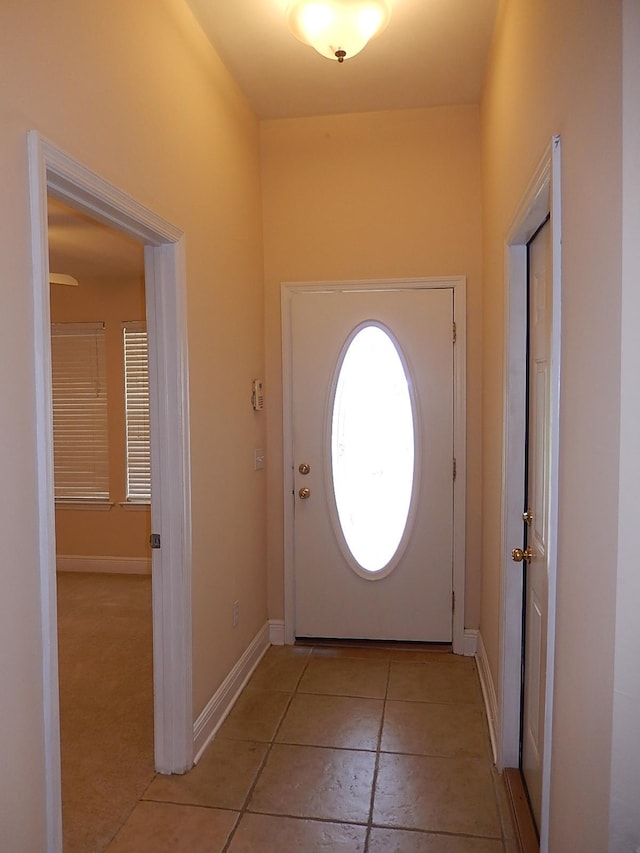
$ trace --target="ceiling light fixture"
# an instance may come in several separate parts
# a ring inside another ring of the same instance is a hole
[[[79,282],[76,278],[70,275],[66,274],[54,273],[50,273],[49,278],[50,284],[66,285],[73,286],[78,286]]]
[[[294,35],[301,41],[311,46],[319,53],[327,58],[336,60],[340,63],[360,52],[372,38],[385,28],[390,18],[390,6],[388,0],[293,0],[288,7],[288,24]]]

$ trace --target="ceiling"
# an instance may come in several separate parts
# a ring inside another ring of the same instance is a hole
[[[83,278],[92,277],[117,278],[130,278],[142,276],[144,271],[143,247],[140,243],[49,196],[48,202],[49,254],[50,272],[74,276],[81,284]]]
[[[280,118],[476,103],[480,101],[485,67],[499,0],[391,0],[392,12],[388,27],[359,54],[341,64],[324,58],[294,37],[286,25],[287,0],[186,0],[216,50],[261,119]]]
[[[261,119],[280,118],[476,103],[480,100],[489,45],[500,0],[391,0],[392,10],[390,25],[359,54],[341,64],[324,58],[292,36],[286,24],[286,10],[289,0],[186,0],[216,50]],[[80,280],[89,276],[128,277],[144,275],[142,245],[50,197],[49,206],[50,271],[68,274]]]

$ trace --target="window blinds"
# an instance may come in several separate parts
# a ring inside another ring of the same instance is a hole
[[[109,500],[108,428],[105,345],[104,323],[53,323],[52,328],[52,371],[55,498]]]
[[[127,487],[126,500],[133,502],[149,502],[151,497],[150,434],[148,360],[147,330],[144,322],[125,322],[123,326],[124,354],[126,437]]]

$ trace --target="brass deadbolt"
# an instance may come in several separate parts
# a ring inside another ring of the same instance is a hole
[[[520,563],[521,562],[529,562],[536,556],[529,546],[524,550],[515,547],[512,551],[512,557],[513,561]]]

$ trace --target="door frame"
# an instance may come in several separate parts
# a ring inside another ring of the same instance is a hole
[[[550,214],[551,218],[551,265],[552,287],[551,326],[551,368],[549,495],[548,588],[547,642],[540,840],[541,853],[548,850],[556,613],[557,546],[558,538],[561,299],[561,138],[556,135],[552,139],[514,215],[505,244],[506,276],[505,299],[505,346],[502,511],[501,611],[497,761],[499,769],[519,766],[521,717],[523,594],[523,575],[521,566],[512,562],[511,549],[521,546],[523,531],[522,517],[525,489],[527,282],[527,243]]]
[[[58,670],[55,532],[47,201],[48,193],[144,244],[146,308],[149,347],[152,471],[153,488],[151,510],[152,530],[161,534],[162,548],[152,550],[154,741],[156,770],[163,773],[184,773],[193,763],[191,595],[191,537],[189,427],[184,240],[182,232],[46,140],[36,130],[28,133],[29,179],[33,276],[37,459],[37,505],[42,629],[45,781],[48,852],[59,853],[62,849],[60,736]]]
[[[453,441],[456,475],[454,486],[453,553],[453,590],[455,598],[453,617],[453,652],[464,655],[464,617],[466,558],[465,552],[466,542],[466,278],[462,276],[342,281],[286,282],[281,284],[283,409],[283,498],[284,520],[284,631],[285,643],[294,644],[296,635],[295,614],[294,511],[293,415],[292,374],[292,300],[296,294],[314,292],[392,290],[453,289],[454,321],[456,325],[456,342],[454,348],[454,430]]]

